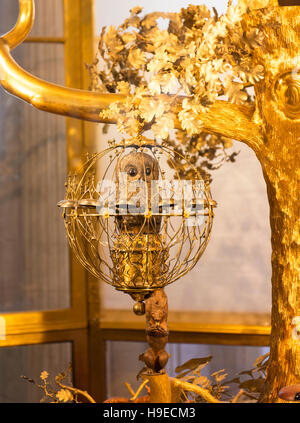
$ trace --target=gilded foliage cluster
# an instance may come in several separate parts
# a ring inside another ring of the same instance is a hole
[[[103,29],[100,38],[97,58],[89,68],[92,80],[91,89],[105,93],[117,93],[126,95],[126,102],[116,102],[111,104],[110,108],[102,112],[102,117],[110,119],[117,117],[117,127],[121,133],[134,136],[151,128],[156,137],[175,147],[180,143],[184,143],[184,152],[190,155],[194,165],[198,166],[201,173],[205,175],[226,161],[234,161],[236,153],[228,155],[225,150],[232,146],[231,141],[220,136],[202,133],[202,122],[198,115],[206,112],[217,99],[222,98],[237,104],[253,104],[253,85],[264,77],[264,66],[253,61],[253,50],[263,45],[263,35],[258,27],[248,27],[243,20],[245,9],[245,0],[239,6],[233,6],[230,0],[225,14],[220,16],[214,8],[212,13],[205,5],[190,6],[177,13],[156,12],[142,15],[142,8],[138,6],[131,9],[129,17],[119,27],[111,26]],[[181,130],[174,131],[175,123],[179,123]]]
[[[40,402],[61,403],[81,403],[84,399],[84,402],[89,402],[93,403],[96,401],[85,391],[83,391],[72,386],[71,379],[71,375],[72,367],[70,363],[67,370],[55,376],[55,385],[50,381],[50,377],[49,373],[45,370],[41,372],[40,377],[40,381],[38,382],[26,376],[21,376],[21,378],[26,380],[42,390],[43,396]]]
[[[193,386],[200,387],[214,398],[220,402],[257,402],[263,389],[268,361],[268,353],[257,358],[252,368],[241,372],[233,379],[228,380],[228,375],[224,369],[212,373],[209,378],[201,373],[211,360],[212,356],[191,359],[176,368],[177,379],[187,382],[190,386],[188,391],[182,390],[180,402],[206,402],[205,398],[198,393],[197,389],[193,390]],[[96,403],[95,399],[87,392],[73,387],[70,378],[72,368],[70,364],[68,369],[64,372],[58,374],[55,378],[56,387],[52,386],[48,372],[44,370],[40,375],[40,382],[38,383],[26,376],[22,376],[22,378],[35,385],[44,392],[41,402],[62,403],[78,403],[83,402]],[[137,403],[150,401],[150,390],[147,384],[149,380],[145,380],[135,393],[129,384],[125,383],[131,395],[131,398],[115,397],[109,399],[104,402],[117,403],[132,402]],[[231,384],[235,384],[239,391],[234,395],[229,389]],[[145,387],[147,391],[147,395],[139,396]]]
[[[252,368],[241,372],[232,379],[229,379],[225,369],[220,370],[211,374],[210,377],[204,376],[202,372],[212,359],[212,356],[191,359],[176,368],[177,378],[205,389],[215,398],[222,402],[257,402],[263,390],[269,354],[266,354],[257,358],[254,363]],[[183,393],[185,401],[196,402],[205,402],[204,398],[191,391]],[[234,387],[238,389],[237,393],[233,396]]]

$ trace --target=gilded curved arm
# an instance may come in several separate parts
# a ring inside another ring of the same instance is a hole
[[[99,115],[100,111],[107,107],[114,101],[122,101],[126,96],[114,94],[103,94],[82,90],[69,88],[50,83],[34,76],[24,70],[15,62],[10,53],[12,50],[24,40],[30,31],[34,20],[34,0],[19,0],[20,11],[18,20],[16,25],[11,31],[0,38],[0,82],[5,90],[31,104],[38,109],[49,112],[96,122],[100,121]]]
[[[50,83],[34,76],[22,69],[14,60],[10,54],[9,48],[3,39],[0,39],[0,82],[5,90],[31,104],[38,109],[49,112],[96,122],[100,121],[99,112],[107,107],[114,101],[121,101],[126,97],[116,94],[103,94],[82,90],[69,88]]]
[[[66,116],[97,122],[115,123],[116,119],[108,120],[100,119],[99,113],[113,102],[126,100],[126,96],[118,94],[104,94],[60,86],[43,80],[27,72],[18,65],[11,56],[11,50],[23,41],[30,31],[34,20],[34,0],[19,0],[20,10],[17,24],[11,31],[0,38],[0,83],[5,90],[41,110]],[[198,116],[203,122],[205,131],[215,134],[220,134],[246,143],[256,151],[261,141],[258,127],[253,120],[254,109],[252,107],[240,106],[223,101],[217,101],[208,112]],[[179,107],[183,97],[178,97],[175,108]],[[176,127],[181,128],[180,123],[176,122]],[[168,97],[173,103],[173,96]]]
[[[20,10],[18,19],[16,24],[14,28],[6,34],[1,37],[1,38],[8,46],[10,50],[15,48],[25,40],[27,36],[30,32],[33,25],[35,13],[35,6],[33,0],[19,0],[19,6]]]

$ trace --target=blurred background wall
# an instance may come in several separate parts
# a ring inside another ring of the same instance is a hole
[[[67,308],[70,304],[69,254],[62,220],[56,204],[64,195],[64,183],[67,172],[67,163],[65,118],[41,112],[8,94],[0,87],[0,313],[36,310]],[[55,343],[46,345],[34,345],[4,348],[0,348],[0,402],[38,402],[41,397],[40,391],[20,378],[21,374],[38,380],[40,372],[46,369],[55,375],[66,369],[72,358],[71,344]],[[64,50],[62,45],[34,43],[24,43],[13,52],[14,59],[28,71],[40,77],[64,85]],[[63,36],[63,5],[61,0],[36,1],[36,20],[30,36]],[[18,0],[0,0],[0,34],[5,33],[13,27],[18,16]]]

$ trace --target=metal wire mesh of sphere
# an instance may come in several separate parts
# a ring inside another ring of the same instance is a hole
[[[65,200],[57,204],[62,207],[67,236],[72,249],[82,265],[96,277],[112,285],[117,289],[129,293],[135,300],[142,301],[153,291],[177,280],[193,268],[200,258],[208,243],[212,227],[214,202],[210,193],[209,182],[202,179],[196,168],[178,153],[167,147],[148,140],[137,143],[128,141],[113,145],[102,152],[91,155],[87,160],[80,173],[68,177]],[[182,180],[179,170],[180,166],[189,169],[190,180]]]

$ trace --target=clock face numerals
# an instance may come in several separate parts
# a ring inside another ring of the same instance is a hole
[[[300,119],[300,68],[298,67],[293,70],[282,75],[276,80],[274,87],[274,92],[277,103],[279,108],[288,118],[293,119]]]

